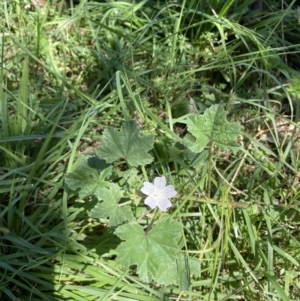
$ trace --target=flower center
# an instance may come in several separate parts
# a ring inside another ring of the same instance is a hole
[[[153,195],[154,198],[158,200],[160,200],[164,198],[164,195],[163,190],[159,189],[156,189]]]

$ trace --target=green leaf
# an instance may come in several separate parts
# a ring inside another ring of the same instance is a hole
[[[115,184],[111,184],[111,187],[103,189],[100,194],[96,195],[105,201],[97,204],[91,211],[91,217],[96,219],[105,218],[109,217],[109,225],[113,227],[118,225],[126,221],[133,221],[134,218],[131,209],[129,205],[127,205],[120,207],[119,202],[122,196],[119,186]]]
[[[179,288],[182,290],[188,290],[190,286],[190,281],[191,277],[196,278],[200,276],[201,268],[201,264],[199,258],[188,257],[188,256],[182,253],[181,252],[178,258],[178,280]]]
[[[79,197],[83,198],[90,195],[102,193],[100,192],[111,183],[105,180],[111,175],[112,166],[106,164],[104,160],[100,160],[100,159],[94,156],[86,156],[81,163],[81,167],[68,174],[65,179],[66,183],[70,189],[79,191]]]
[[[96,153],[100,158],[104,158],[106,161],[110,163],[123,157],[131,166],[145,165],[150,163],[153,159],[147,152],[153,148],[154,137],[148,136],[140,136],[139,126],[133,121],[126,121],[122,126],[121,130],[117,131],[115,128],[109,127],[104,130],[103,135],[103,140],[104,144],[96,149]]]
[[[225,149],[236,150],[239,148],[239,144],[235,141],[240,133],[240,125],[238,122],[234,123],[229,123],[226,118],[226,113],[224,109],[221,105],[214,105],[205,111],[203,115],[194,115],[189,117],[186,122],[188,126],[188,131],[197,139],[193,144],[191,139],[188,139],[187,144],[190,150],[196,153],[201,152],[205,148],[211,143],[215,143],[219,148],[225,150]]]
[[[184,254],[180,254],[179,258],[178,259],[178,282],[180,290],[188,290],[190,285],[190,271],[188,259]]]
[[[106,169],[111,166],[111,164],[107,164],[105,161],[94,155],[88,155],[83,158],[81,164],[82,167],[88,167],[86,168],[96,169],[97,171],[101,171]]]
[[[177,265],[176,261],[180,249],[179,244],[179,240],[182,234],[182,227],[181,223],[174,221],[169,216],[158,221],[149,232],[144,232],[143,228],[138,224],[126,224],[116,229],[115,234],[120,238],[125,241],[120,244],[116,250],[118,255],[117,262],[128,268],[133,265],[137,265],[137,271],[141,280],[147,282],[149,282],[153,280],[161,284],[168,285],[172,283],[178,284]]]

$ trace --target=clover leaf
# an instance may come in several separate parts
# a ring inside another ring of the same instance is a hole
[[[229,123],[226,118],[226,113],[224,109],[221,105],[214,105],[205,111],[203,115],[195,115],[191,116],[185,121],[188,126],[188,131],[195,137],[196,141],[193,142],[190,138],[186,140],[186,144],[190,150],[196,153],[200,152],[207,147],[209,143],[214,143],[221,149],[229,149],[235,151],[240,145],[235,141],[240,133],[240,124],[237,122],[233,123]]]
[[[172,283],[178,284],[177,265],[176,261],[180,250],[179,241],[182,235],[182,224],[168,217],[166,217],[158,221],[149,232],[145,232],[142,226],[136,223],[123,225],[117,228],[115,233],[120,239],[125,240],[117,248],[117,262],[128,268],[133,265],[137,265],[137,272],[142,281],[149,282],[153,280],[161,284],[168,285]]]
[[[115,128],[109,127],[106,128],[103,133],[103,139],[104,145],[102,145],[96,149],[96,154],[100,157],[105,159],[109,163],[110,163],[123,157],[131,166],[145,165],[150,163],[153,159],[147,152],[153,148],[154,137],[148,136],[144,136],[140,135],[140,131],[138,125],[133,121],[126,121],[122,126],[121,130],[117,131]]]
[[[118,185],[112,183],[111,186],[100,191],[102,192],[96,195],[104,201],[99,203],[91,210],[91,217],[96,219],[105,218],[109,217],[109,225],[113,227],[118,225],[126,221],[133,221],[133,214],[129,205],[121,206],[119,204],[120,198],[121,200],[122,195],[121,191]]]
[[[82,160],[81,165],[78,169],[73,171],[66,176],[65,181],[69,188],[73,190],[79,190],[79,197],[83,198],[90,195],[100,193],[101,190],[109,184],[106,180],[111,174],[112,166],[108,165],[105,161],[98,158],[94,156],[87,156]]]

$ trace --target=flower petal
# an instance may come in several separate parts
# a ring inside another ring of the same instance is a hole
[[[157,205],[160,210],[165,212],[168,208],[172,206],[172,204],[169,199],[165,198],[163,199],[161,199],[158,203]]]
[[[151,196],[150,196],[146,198],[144,202],[144,203],[150,207],[152,209],[153,209],[157,206],[157,202],[156,199]]]
[[[141,190],[145,195],[152,195],[155,191],[155,187],[152,183],[148,182],[144,182],[144,185]]]
[[[169,186],[165,187],[163,192],[165,197],[168,198],[174,197],[177,193],[174,188],[173,185],[167,185]]]
[[[156,177],[154,180],[154,185],[157,189],[161,189],[165,188],[166,184],[166,180],[165,176],[161,176],[163,177]]]

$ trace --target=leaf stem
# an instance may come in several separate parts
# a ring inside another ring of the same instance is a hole
[[[156,208],[152,219],[147,228],[146,233],[147,234],[151,229],[155,219],[158,212],[158,208]]]

